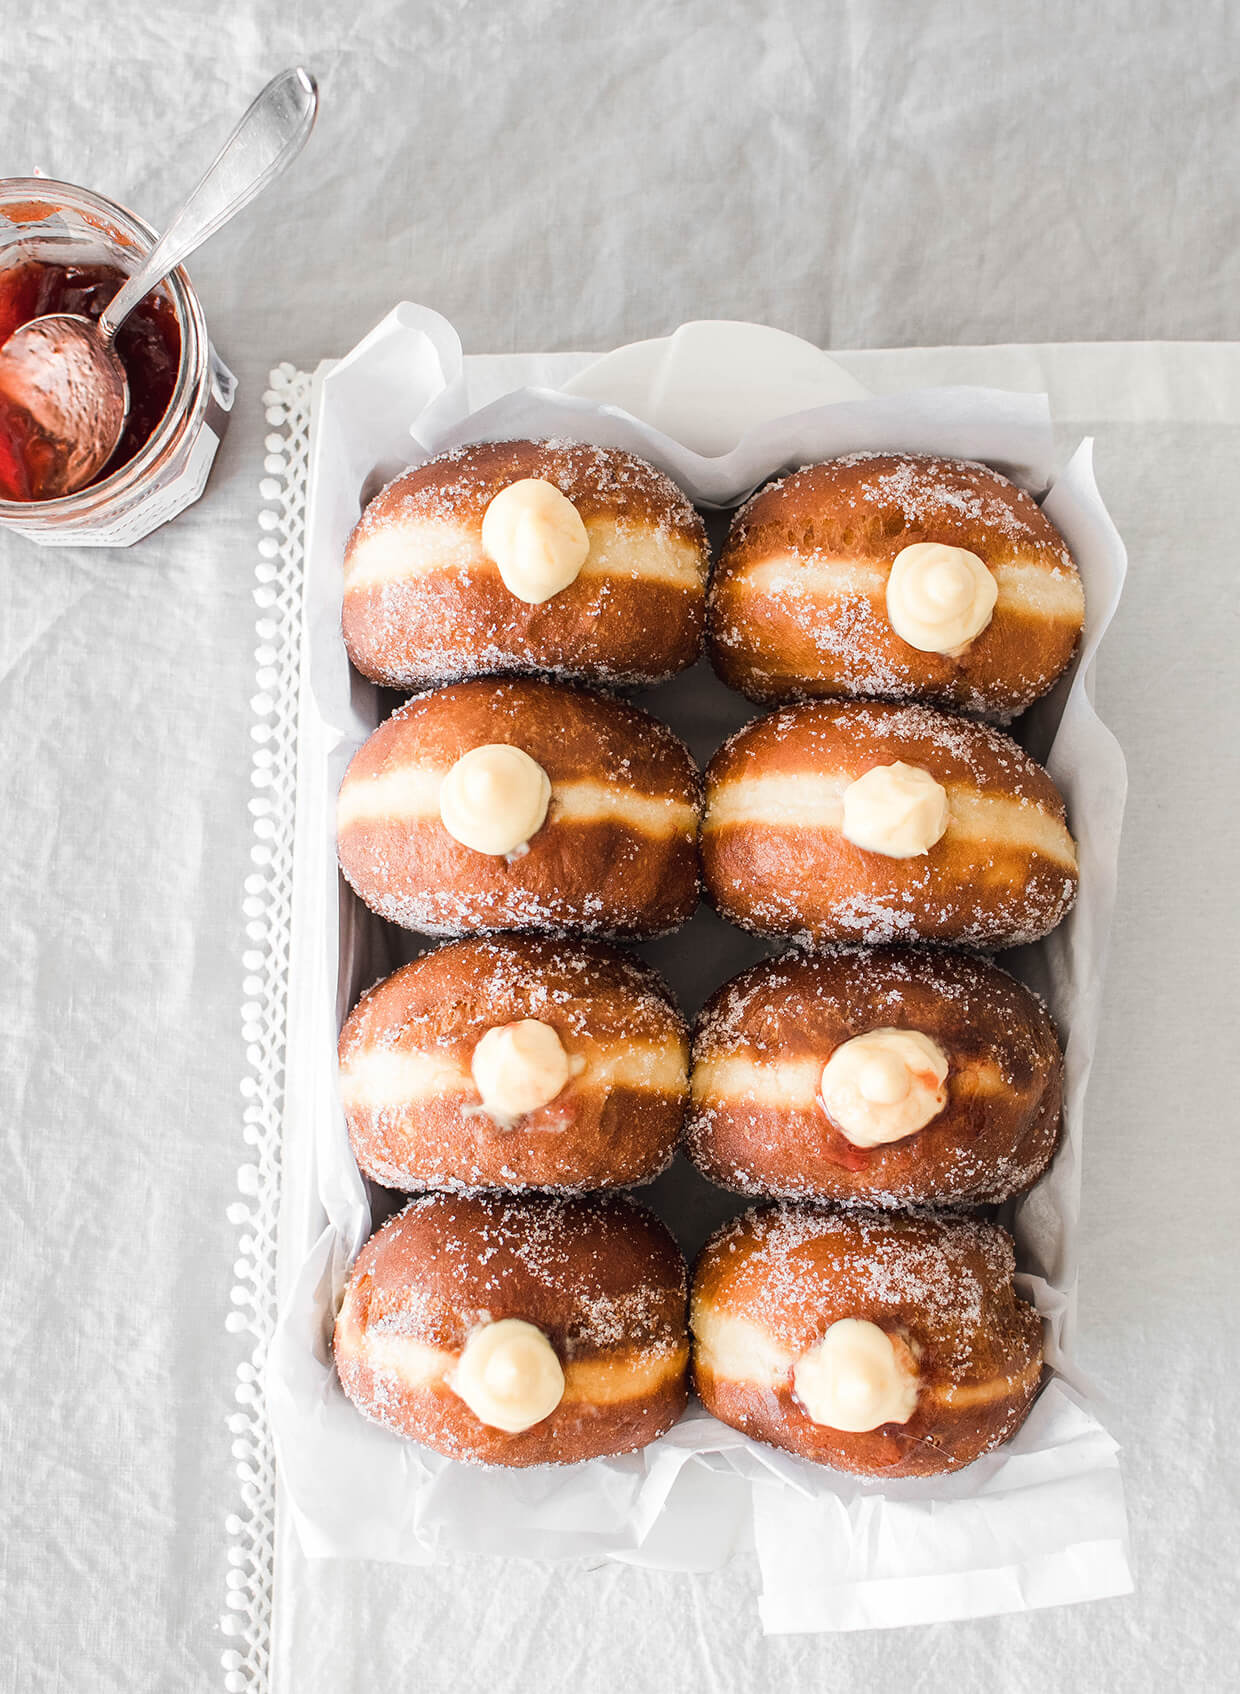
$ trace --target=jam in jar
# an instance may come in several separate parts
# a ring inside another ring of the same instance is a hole
[[[178,516],[204,493],[233,402],[236,382],[211,345],[201,303],[186,271],[177,266],[124,323],[115,343],[129,383],[131,408],[119,447],[91,484],[55,497],[38,495],[38,480],[48,477],[50,456],[62,456],[65,444],[43,438],[28,412],[10,413],[8,431],[0,427],[0,441],[8,445],[7,461],[0,469],[0,541],[8,530],[43,546],[128,548]],[[64,310],[95,318],[156,244],[155,232],[133,213],[83,187],[40,177],[0,180],[0,343],[33,317]]]
[[[166,412],[176,385],[181,356],[181,334],[173,306],[161,293],[148,294],[127,317],[116,336],[115,349],[127,376],[130,406],[118,446],[92,482],[98,482],[122,469],[147,442]],[[20,263],[0,272],[0,347],[19,326],[47,314],[67,313],[97,319],[126,279],[120,268],[104,264],[60,264],[35,260]],[[56,444],[45,439],[25,409],[11,403],[0,388],[0,499],[37,502],[42,496],[43,475],[56,451]]]

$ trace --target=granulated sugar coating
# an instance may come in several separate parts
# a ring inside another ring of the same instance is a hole
[[[361,537],[402,516],[427,516],[451,523],[479,518],[499,487],[519,474],[550,481],[577,505],[584,518],[601,508],[643,518],[693,538],[704,537],[704,524],[690,501],[670,477],[645,460],[627,451],[557,438],[536,441],[516,439],[464,445],[442,453],[392,479],[367,506],[353,534]]]
[[[688,1283],[683,1258],[656,1217],[622,1196],[591,1199],[521,1198],[494,1192],[477,1196],[429,1194],[415,1200],[373,1236],[356,1263],[354,1274],[372,1278],[368,1323],[440,1347],[458,1348],[477,1323],[517,1315],[544,1328],[568,1357],[621,1347],[676,1342],[682,1322]]]
[[[576,1200],[525,1199],[494,1193],[485,1196],[429,1195],[414,1201],[369,1240],[354,1264],[336,1325],[333,1348],[342,1385],[365,1416],[446,1455],[471,1463],[514,1467],[571,1462],[640,1448],[672,1425],[685,1408],[688,1349],[686,1322],[687,1282],[683,1258],[658,1219],[623,1198]],[[511,1318],[535,1328],[564,1373],[560,1399],[523,1426],[494,1425],[461,1388],[461,1355],[480,1329]]]
[[[709,1180],[744,1194],[863,1202],[872,1206],[998,1204],[1033,1184],[1054,1152],[1061,1120],[1062,1062],[1054,1029],[1041,1001],[990,962],[940,949],[836,948],[815,955],[793,952],[745,971],[706,1002],[695,1028],[693,1098],[685,1133],[686,1151]],[[935,1043],[946,1065],[943,1105],[921,1128],[888,1142],[858,1148],[831,1119],[820,1094],[821,1071],[838,1047],[870,1031],[889,1029],[917,1031]]]
[[[666,1168],[674,1155],[688,1092],[688,1030],[656,972],[614,947],[526,936],[472,939],[427,952],[364,995],[346,1023],[338,1046],[342,1096],[353,1151],[364,1174],[381,1184],[408,1191],[430,1188],[470,1192],[498,1187],[580,1193],[646,1184]],[[545,1103],[512,1116],[485,1108],[472,1069],[478,1045],[492,1030],[527,1019],[537,1020],[554,1032],[566,1056],[567,1080]]]
[[[340,790],[337,845],[344,874],[369,906],[392,923],[440,938],[501,929],[637,937],[667,933],[688,919],[699,893],[696,836],[701,780],[686,746],[667,726],[638,708],[603,694],[524,679],[470,681],[416,695],[378,728],[352,759]],[[518,745],[542,770],[551,788],[545,821],[522,847],[504,856],[477,852],[450,837],[438,812],[438,786],[459,758],[479,746]]]
[[[720,912],[739,927],[812,945],[833,941],[940,941],[986,948],[1017,945],[1042,937],[1062,919],[1076,894],[1075,847],[1067,831],[1063,800],[1046,772],[1011,738],[988,725],[920,705],[856,702],[811,702],[783,708],[746,726],[724,743],[708,765],[701,845],[707,891]],[[926,851],[902,858],[856,845],[842,833],[842,797],[848,786],[875,766],[905,763],[929,774],[945,790],[947,829]]]
[[[926,1367],[954,1383],[963,1382],[977,1369],[981,1352],[993,1346],[993,1327],[1004,1331],[1013,1302],[1014,1251],[1010,1236],[996,1224],[909,1212],[897,1217],[862,1210],[844,1211],[809,1205],[778,1205],[758,1209],[728,1223],[710,1239],[697,1275],[694,1295],[762,1325],[795,1356],[808,1349],[838,1318],[860,1316],[883,1325],[898,1326],[918,1343]],[[737,1255],[735,1271],[728,1271],[728,1260]]]
[[[700,652],[710,554],[702,520],[680,490],[658,469],[628,452],[578,443],[520,440],[470,444],[401,474],[370,502],[349,539],[344,562],[343,632],[351,658],[360,672],[390,686],[407,688],[494,673],[541,674],[623,687],[652,686],[691,665]],[[512,483],[532,479],[552,484],[573,503],[586,528],[591,548],[577,578],[537,604],[512,593],[482,545],[482,522],[491,499]]]
[[[593,944],[510,937],[480,938],[434,948],[362,994],[341,1035],[340,1056],[343,1062],[360,1049],[373,1046],[396,1049],[454,1046],[501,1021],[522,1017],[550,1018],[561,1032],[582,1038],[599,1036],[599,1001],[609,1002],[619,990],[625,991],[624,1028],[629,1035],[647,1038],[681,1026],[669,989],[653,968],[621,949]]]
[[[887,757],[926,761],[940,779],[966,780],[980,792],[996,792],[1029,799],[1060,817],[1064,816],[1063,801],[1044,771],[1008,734],[987,724],[919,704],[895,705],[879,700],[860,700],[837,704],[810,702],[785,707],[751,723],[725,741],[711,762],[708,776],[725,767],[729,776],[743,773],[768,757],[767,748],[794,747],[796,763],[808,770],[840,770],[852,778]]]
[[[1062,538],[1029,495],[983,464],[928,456],[872,453],[850,455],[804,468],[757,491],[736,516],[712,583],[708,618],[712,658],[725,681],[758,701],[872,695],[895,699],[919,699],[1005,721],[1043,695],[1068,665],[1079,641],[1084,605],[1079,574]],[[927,648],[910,646],[893,628],[886,592],[893,565],[906,548],[927,543],[966,551],[997,577],[997,601],[985,623],[962,642]]]
[[[694,1271],[691,1320],[695,1341],[695,1384],[705,1405],[722,1420],[758,1439],[834,1468],[877,1477],[930,1476],[962,1468],[1009,1437],[1022,1421],[1038,1389],[1044,1359],[1037,1312],[1014,1295],[1014,1250],[1008,1234],[991,1223],[911,1211],[896,1215],[810,1205],[761,1207],[726,1225],[710,1239]],[[871,1423],[835,1419],[835,1408],[858,1409],[849,1385],[868,1394],[877,1384],[849,1358],[849,1340],[825,1383],[818,1349],[836,1324],[848,1320],[879,1329],[891,1347],[865,1331],[903,1387],[897,1399],[870,1400]]]

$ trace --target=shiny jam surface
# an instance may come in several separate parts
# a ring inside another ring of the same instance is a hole
[[[115,345],[129,383],[129,411],[118,447],[93,482],[99,482],[123,467],[144,446],[165,414],[175,387],[181,354],[180,330],[172,304],[157,293],[143,299],[120,328]],[[29,260],[0,272],[0,347],[19,326],[48,313],[71,313],[97,319],[126,278],[119,268],[107,265],[64,265]],[[0,391],[0,498],[26,501],[39,500],[44,474],[57,453],[57,444],[43,436],[24,409],[9,403]]]
[[[823,1137],[821,1150],[828,1161],[845,1170],[855,1173],[866,1169],[875,1162],[876,1156],[882,1149],[881,1145],[876,1148],[863,1148],[856,1145],[847,1138],[831,1116],[821,1092],[816,1095],[816,1103],[826,1122],[826,1132]]]

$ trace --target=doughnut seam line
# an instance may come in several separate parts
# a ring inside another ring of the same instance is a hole
[[[359,593],[397,583],[408,583],[434,576],[474,572],[501,581],[498,568],[481,549],[478,529],[449,525],[444,520],[412,520],[399,529],[379,528],[355,546],[345,570],[345,593]],[[627,528],[598,518],[587,521],[591,547],[577,580],[611,579],[661,583],[672,589],[700,590],[703,580],[701,556],[696,546],[651,527]]]
[[[423,1100],[459,1094],[464,1105],[474,1106],[479,1096],[466,1061],[416,1049],[395,1050],[376,1044],[353,1048],[340,1070],[341,1095],[345,1109],[378,1109],[407,1106]],[[577,1093],[604,1093],[616,1088],[629,1088],[679,1098],[687,1085],[683,1054],[669,1051],[665,1044],[631,1040],[609,1048],[591,1044],[586,1077],[572,1085]]]
[[[852,779],[846,772],[818,772],[806,770],[732,779],[721,784],[709,795],[703,827],[704,836],[740,825],[773,831],[806,829],[838,835],[843,819],[843,795]],[[1031,852],[1076,868],[1076,849],[1066,825],[1034,802],[992,793],[983,793],[948,781],[949,824],[938,846],[975,843]],[[934,850],[918,858],[934,859]]]
[[[817,1105],[824,1063],[835,1048],[827,1041],[821,1054],[797,1059],[767,1059],[740,1051],[699,1058],[693,1068],[692,1084],[694,1104],[731,1110],[760,1109],[813,1110]],[[1009,1090],[998,1067],[992,1063],[971,1063],[966,1067],[952,1066],[952,1091],[956,1097],[974,1098],[1004,1095]]]
[[[741,567],[725,581],[747,595],[819,600],[850,599],[860,595],[881,600],[885,594],[890,567],[861,560],[807,559],[781,554]],[[1011,612],[1049,621],[1079,621],[1085,603],[1079,579],[1060,566],[1049,567],[1031,559],[1012,561],[993,567],[998,586],[997,612]]]
[[[694,832],[698,820],[695,806],[669,797],[650,796],[587,779],[553,783],[548,823],[587,824],[614,820],[638,833],[661,838]],[[373,777],[361,778],[342,787],[337,806],[337,826],[339,830],[364,821],[439,821],[439,792],[447,769],[406,765]]]
[[[773,1390],[788,1386],[796,1359],[762,1324],[698,1301],[693,1312],[694,1355],[700,1367],[721,1381]],[[926,1405],[941,1405],[954,1410],[967,1410],[1008,1396],[1015,1387],[1039,1378],[1043,1363],[1040,1357],[1018,1372],[958,1384],[925,1382],[920,1392]]]
[[[565,1385],[562,1404],[616,1405],[653,1396],[670,1380],[678,1379],[687,1362],[688,1346],[681,1344],[615,1350],[596,1358],[570,1359],[563,1364]],[[353,1362],[378,1374],[395,1377],[406,1389],[451,1390],[447,1382],[460,1354],[428,1345],[404,1335],[361,1334],[351,1322],[344,1329]]]

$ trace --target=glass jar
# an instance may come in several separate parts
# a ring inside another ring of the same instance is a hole
[[[201,496],[233,403],[235,380],[211,347],[200,302],[184,268],[176,268],[158,289],[173,308],[180,334],[180,359],[173,392],[164,414],[143,446],[120,469],[74,494],[41,501],[0,500],[0,522],[43,545],[128,546],[177,515]],[[130,274],[157,239],[150,227],[129,211],[83,188],[43,178],[13,178],[0,181],[0,270],[31,261],[62,265],[112,265]]]

